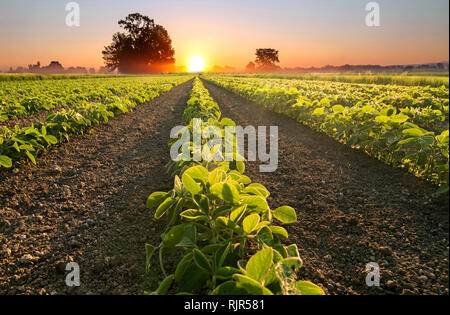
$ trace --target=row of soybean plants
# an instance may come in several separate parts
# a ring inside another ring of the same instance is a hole
[[[407,75],[399,74],[344,74],[328,73],[318,74],[307,73],[305,74],[240,74],[240,76],[269,79],[284,79],[297,80],[320,81],[325,81],[346,83],[359,84],[393,85],[400,86],[419,86],[437,88],[449,88],[449,78],[448,74],[429,73],[417,74],[412,73]]]
[[[155,192],[148,198],[147,207],[155,210],[155,219],[166,218],[167,224],[159,246],[146,245],[147,261],[147,268],[150,268],[153,256],[159,256],[161,270],[165,277],[157,290],[148,294],[163,295],[168,293],[214,295],[323,295],[323,290],[310,282],[297,280],[297,272],[303,265],[296,244],[285,246],[282,242],[288,239],[288,232],[276,222],[287,224],[294,223],[297,219],[295,209],[286,206],[271,210],[268,204],[269,191],[262,184],[254,183],[245,174],[245,164],[238,157],[235,135],[231,137],[225,135],[225,129],[234,128],[236,123],[226,118],[221,119],[221,113],[218,106],[212,99],[200,80],[196,78],[184,116],[187,126],[178,132],[179,138],[172,140],[168,146],[173,146],[175,142],[182,141],[181,147],[189,151],[177,151],[180,157],[168,163],[167,170],[174,178],[174,189],[168,192]],[[182,257],[168,274],[165,264],[165,257],[176,252],[181,253]],[[203,131],[201,145],[191,140],[198,129]],[[227,153],[222,144],[227,142],[234,147],[233,153]],[[197,163],[186,157],[200,153],[202,157]],[[221,140],[217,145],[209,145],[213,135]]]
[[[100,102],[110,97],[125,95],[145,87],[148,83],[157,79],[163,79],[163,77],[154,77],[150,78],[142,77],[124,77],[120,76],[114,77],[86,77],[82,79],[50,80],[9,81],[5,82],[0,82],[0,124],[12,118],[22,118],[40,112],[63,108],[70,108],[75,105],[79,105],[91,102]]]
[[[370,155],[394,166],[405,168],[416,175],[427,179],[441,186],[439,193],[444,193],[448,191],[449,179],[449,141],[448,118],[448,100],[444,101],[440,98],[436,98],[441,106],[447,110],[447,115],[437,109],[430,112],[428,107],[403,107],[386,104],[380,101],[375,101],[369,94],[365,95],[356,87],[355,95],[360,95],[356,103],[346,104],[345,100],[354,85],[347,85],[346,94],[336,94],[334,83],[320,83],[322,87],[321,91],[317,92],[317,83],[303,82],[303,89],[298,88],[299,82],[286,80],[280,84],[272,80],[235,78],[216,76],[207,76],[208,80],[233,92],[247,99],[258,103],[273,111],[289,116],[350,146],[364,151]],[[433,125],[439,132],[431,131],[423,128],[424,121],[429,125]],[[310,91],[306,94],[303,90]]]
[[[409,87],[385,85],[371,85],[291,80],[263,79],[227,77],[221,76],[220,80],[226,80],[228,85],[245,85],[258,90],[259,97],[256,101],[264,102],[273,99],[275,94],[279,94],[280,100],[292,104],[296,103],[299,99],[303,99],[305,103],[319,101],[328,106],[341,105],[347,107],[356,107],[370,106],[378,110],[388,107],[395,108],[396,112],[408,116],[410,121],[425,129],[441,132],[448,128],[449,106],[449,89],[444,87],[439,88],[421,87]]]
[[[70,135],[82,133],[87,129],[98,124],[107,122],[116,115],[128,112],[139,104],[149,101],[191,78],[186,76],[158,78],[144,78],[141,84],[136,84],[135,78],[123,78],[114,80],[121,80],[121,88],[103,85],[103,89],[95,92],[93,97],[85,96],[91,99],[96,98],[100,95],[107,95],[99,101],[82,102],[48,115],[45,120],[35,123],[23,128],[16,126],[10,129],[5,126],[0,127],[0,168],[12,168],[15,162],[19,162],[26,157],[34,163],[38,154],[52,146],[64,141],[69,141]],[[61,83],[74,84],[71,80],[60,81]],[[66,94],[74,93],[71,89],[67,89]],[[111,91],[113,95],[108,94],[105,90]]]

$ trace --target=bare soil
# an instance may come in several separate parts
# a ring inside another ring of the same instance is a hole
[[[448,195],[437,199],[432,197],[437,188],[400,169],[395,169],[359,151],[354,150],[287,117],[265,110],[263,106],[252,103],[210,83],[204,83],[221,109],[223,116],[232,119],[240,126],[279,126],[279,169],[273,173],[259,173],[259,162],[248,162],[247,174],[253,180],[266,186],[271,193],[270,204],[273,208],[288,204],[297,210],[299,223],[285,226],[290,233],[290,241],[298,244],[304,264],[300,277],[318,283],[329,294],[449,294],[449,218]],[[379,263],[381,274],[381,287],[368,287],[366,283],[366,265],[371,262]]]

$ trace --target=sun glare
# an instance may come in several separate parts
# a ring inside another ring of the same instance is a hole
[[[192,72],[200,72],[204,71],[205,65],[205,63],[202,57],[196,56],[194,57],[192,57],[189,62],[189,71]]]

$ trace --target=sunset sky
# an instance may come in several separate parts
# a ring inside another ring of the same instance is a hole
[[[370,1],[362,0],[152,0],[77,0],[81,8],[81,26],[72,28],[66,26],[65,0],[0,0],[0,70],[6,70],[10,67],[25,66],[39,60],[44,66],[52,60],[58,60],[66,67],[73,66],[98,67],[103,65],[101,52],[104,46],[110,43],[113,33],[119,31],[118,20],[133,12],[139,12],[152,18],[167,29],[173,41],[178,66],[186,65],[192,56],[202,56],[207,65],[231,66],[241,69],[254,58],[255,48],[275,48],[280,50],[281,67],[356,64],[408,64],[447,61],[449,57],[449,0],[378,0],[381,7],[381,28],[370,28],[365,25],[365,5]]]

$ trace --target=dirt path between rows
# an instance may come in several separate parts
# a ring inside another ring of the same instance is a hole
[[[191,81],[175,88],[147,104],[136,107],[134,112],[120,116],[82,136],[74,136],[70,142],[59,146],[38,159],[38,165],[23,165],[17,169],[0,173],[0,294],[141,294],[145,278],[143,274],[145,263],[145,243],[159,244],[162,225],[154,223],[151,212],[145,209],[145,201],[151,192],[172,189],[172,179],[166,175],[164,167],[169,160],[168,144],[171,129],[182,122],[182,116],[192,85]],[[81,286],[73,288],[66,287],[66,264],[72,261],[80,264]]]
[[[320,284],[328,294],[448,294],[449,268],[449,225],[448,196],[435,200],[430,199],[436,188],[399,169],[394,169],[358,151],[353,150],[289,118],[266,110],[261,106],[250,102],[210,83],[204,83],[221,109],[223,116],[233,119],[240,126],[279,126],[279,169],[273,173],[263,174],[259,172],[259,163],[248,163],[247,173],[254,181],[266,185],[271,192],[270,203],[273,208],[283,205],[293,206],[297,211],[299,219],[297,224],[287,226],[291,242],[298,244],[305,265],[299,277]],[[366,265],[371,262],[379,263],[381,274],[381,287],[368,287],[366,283]]]

